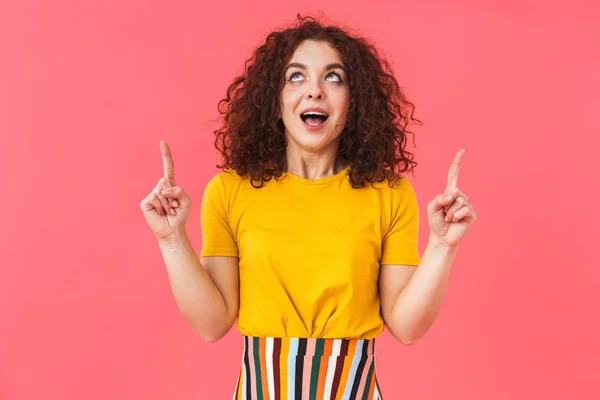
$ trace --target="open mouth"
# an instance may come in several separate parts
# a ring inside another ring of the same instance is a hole
[[[319,112],[312,111],[308,111],[310,112],[302,113],[301,116],[302,120],[307,124],[311,126],[317,126],[321,124],[327,120],[328,116],[327,114]]]

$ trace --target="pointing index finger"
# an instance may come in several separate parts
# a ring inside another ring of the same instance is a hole
[[[170,149],[167,143],[161,140],[160,146],[163,162],[163,167],[164,177],[168,179],[172,182],[174,182],[174,166],[171,154]]]
[[[461,164],[465,153],[464,149],[460,149],[454,158],[448,173],[448,177],[447,192],[452,189],[457,187],[458,179]]]

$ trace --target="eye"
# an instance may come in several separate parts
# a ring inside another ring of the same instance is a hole
[[[295,72],[291,74],[288,80],[289,81],[296,81],[299,79],[293,79],[296,77],[300,77],[302,76],[300,72]]]
[[[330,72],[327,76],[326,78],[332,77],[332,76],[336,78],[337,79],[333,81],[342,82],[343,82],[342,78],[341,77],[338,73],[334,72]]]

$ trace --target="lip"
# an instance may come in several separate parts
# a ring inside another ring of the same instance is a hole
[[[301,115],[308,112],[317,112],[325,114],[329,116],[329,113],[325,110],[321,108],[315,107],[310,107],[312,108],[308,108],[302,111],[300,114]]]
[[[329,120],[329,113],[325,110],[321,108],[317,107],[311,107],[304,110],[300,113],[299,117],[302,123],[305,128],[306,129],[310,131],[317,131],[321,129],[326,125]],[[308,112],[317,112],[322,113],[327,115],[328,117],[324,122],[316,126],[313,126],[306,123],[301,117],[302,113],[303,114]]]
[[[321,129],[326,125],[329,120],[330,119],[325,120],[324,122],[320,124],[315,126],[307,124],[303,119],[299,117],[300,119],[300,120],[305,128],[306,129],[310,131],[317,131]]]

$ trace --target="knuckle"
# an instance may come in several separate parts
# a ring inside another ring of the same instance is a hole
[[[170,186],[168,180],[164,179],[166,178],[162,178],[159,180],[159,184],[158,182],[157,187],[162,188],[160,189],[166,188]]]

